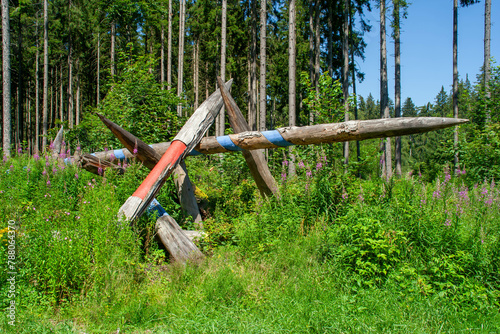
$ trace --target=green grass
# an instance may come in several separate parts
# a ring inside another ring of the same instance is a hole
[[[314,168],[316,161],[310,161],[311,178],[301,169],[296,179],[281,180],[279,199],[262,200],[245,172],[236,177],[233,172],[241,162],[235,155],[210,170],[205,160],[195,160],[190,166],[192,177],[206,197],[206,207],[211,216],[205,223],[208,236],[199,244],[207,255],[205,262],[183,266],[164,261],[165,254],[153,240],[153,221],[144,217],[133,230],[119,224],[114,217],[119,207],[145,173],[134,165],[123,177],[110,174],[103,179],[69,165],[62,169],[55,161],[21,156],[0,164],[0,197],[1,231],[9,219],[17,220],[20,232],[16,236],[18,260],[16,326],[9,326],[5,316],[0,317],[0,329],[14,333],[113,333],[204,333],[368,333],[458,333],[467,332],[490,333],[500,332],[500,204],[499,187],[493,183],[468,184],[459,177],[442,177],[439,183],[424,183],[417,177],[386,183],[379,180],[363,181],[336,172],[333,167]],[[3,232],[0,259],[0,300],[4,309],[10,300],[7,295],[6,239]],[[160,195],[170,211],[178,209],[168,185]]]

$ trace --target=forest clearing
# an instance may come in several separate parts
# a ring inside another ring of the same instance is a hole
[[[451,93],[442,88],[432,102],[417,107],[410,98],[401,100],[401,26],[413,8],[404,0],[283,1],[183,0],[101,2],[90,0],[23,2],[2,0],[3,96],[0,179],[0,333],[320,333],[423,333],[500,332],[500,68],[490,52],[491,0],[484,0],[484,61],[474,84],[457,73],[457,12],[479,5],[473,0],[453,0],[453,47],[450,51]],[[365,58],[365,34],[372,28],[365,15],[373,11],[380,15],[380,88],[380,100],[358,95],[355,86],[365,78],[357,59]],[[394,101],[389,98],[386,39],[390,30],[394,48]]]

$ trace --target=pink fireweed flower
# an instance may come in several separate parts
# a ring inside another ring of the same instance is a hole
[[[33,157],[35,161],[38,161],[40,157],[39,156],[36,152]]]
[[[287,175],[286,173],[282,173],[281,175],[282,181],[286,181]]]
[[[485,204],[488,206],[492,206],[491,205],[493,201],[492,198],[487,198],[489,199],[485,200]]]
[[[98,175],[102,175],[103,174],[103,170],[100,166],[98,169]]]
[[[49,145],[49,149],[52,150],[54,149],[54,144],[52,140]]]
[[[114,154],[112,152],[109,157],[109,159],[111,162],[115,160],[116,158]]]
[[[75,173],[75,179],[78,179],[79,177],[77,173]]]
[[[301,161],[298,163],[298,167],[300,168],[304,168],[305,166],[303,161]]]
[[[17,154],[22,154],[22,149],[20,146],[17,151],[19,153]]]
[[[342,199],[344,200],[348,198],[348,194],[345,192],[343,192],[342,195]]]
[[[47,186],[50,186],[51,184],[50,180],[47,180]]]
[[[42,175],[46,175],[47,173],[45,169],[44,169],[42,173]]]
[[[55,166],[52,170],[53,174],[56,174],[57,173],[57,169]]]
[[[286,160],[285,159],[282,163],[283,166],[288,166],[289,162]]]
[[[307,177],[311,178],[312,176],[312,172],[311,171],[307,171],[306,174]]]
[[[320,161],[318,164],[317,162],[316,169],[316,170],[320,170],[323,166],[323,165]]]
[[[451,220],[450,219],[446,219],[445,223],[443,224],[446,226],[451,226]]]
[[[441,196],[441,193],[438,189],[437,191],[434,191],[433,194],[433,198],[438,198],[438,200]]]
[[[8,161],[8,158],[5,154],[3,157],[3,161],[4,163]]]

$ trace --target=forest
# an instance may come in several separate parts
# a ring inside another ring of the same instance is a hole
[[[491,0],[453,0],[453,51],[453,83],[443,82],[441,90],[424,105],[416,106],[411,97],[401,100],[401,45],[405,18],[412,14],[411,2],[403,0],[224,0],[60,1],[2,0],[2,141],[0,169],[0,332],[35,333],[319,332],[348,333],[369,332],[412,333],[477,331],[488,333],[500,331],[500,120],[500,69],[490,51],[491,29]],[[230,94],[243,115],[244,130],[237,126],[226,103],[200,141],[251,130],[261,132],[342,122],[430,117],[469,120],[464,124],[430,132],[371,139],[257,150],[272,182],[269,192],[263,191],[245,151],[188,156],[183,162],[188,181],[181,181],[177,171],[160,184],[154,197],[177,227],[197,234],[190,242],[200,255],[196,260],[180,262],[162,238],[158,222],[163,218],[149,209],[129,225],[121,222],[119,214],[158,162],[143,160],[147,145],[173,141],[213,92],[224,91],[216,79],[232,80]],[[457,69],[458,13],[484,4],[484,62],[476,78],[460,77]],[[356,87],[365,77],[358,64],[365,56],[365,35],[374,24],[380,25],[380,88],[380,99],[356,94]],[[180,182],[188,182],[194,196],[195,214],[185,208]],[[133,137],[128,147],[104,120]],[[394,57],[395,77],[388,78],[387,57]],[[365,17],[370,11],[380,15],[380,21],[372,24]],[[128,148],[125,161],[116,155],[124,147]],[[389,89],[394,89],[394,100],[389,99]]]

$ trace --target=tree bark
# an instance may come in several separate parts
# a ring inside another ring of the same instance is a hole
[[[457,54],[458,34],[457,30],[458,20],[458,0],[454,0],[453,7],[453,114],[455,118],[458,118],[458,65]],[[458,144],[458,127],[455,127],[454,132],[454,170],[458,169],[459,160],[457,148]]]
[[[344,121],[349,121],[349,46],[348,42],[349,38],[349,0],[343,0],[343,23],[342,27],[343,31],[342,38],[343,65],[343,82],[342,87],[343,89],[344,107],[345,112],[344,117]],[[349,142],[344,142],[344,163],[347,167],[349,160]]]
[[[69,128],[72,129],[74,125],[74,121],[73,98],[73,80],[72,73],[73,67],[72,50],[71,27],[71,12],[72,0],[69,1],[68,12],[69,12],[68,17],[69,24],[68,25],[68,83],[68,118]]]
[[[10,21],[9,4],[8,0],[2,0],[2,36],[3,58],[3,131],[3,153],[6,157],[11,155],[11,80],[10,57]]]
[[[197,38],[195,44],[194,48],[195,50],[195,58],[194,60],[195,64],[194,68],[195,76],[194,84],[195,92],[194,111],[198,108],[199,104],[199,87],[200,89],[199,80],[199,64],[200,60],[199,53],[199,47],[200,43],[199,42],[199,38]]]
[[[484,82],[486,102],[486,121],[489,122],[491,121],[491,117],[490,113],[489,102],[491,97],[491,93],[489,87],[489,82],[491,77],[490,72],[490,65],[491,57],[490,53],[491,37],[491,0],[485,0],[485,21],[484,44]]]
[[[249,121],[249,125],[252,130],[256,130],[257,124],[257,58],[257,11],[256,0],[251,0],[251,30],[250,53],[250,100]]]
[[[111,60],[111,76],[114,77],[116,71],[115,58],[115,54],[116,34],[116,24],[114,20],[111,24],[111,49],[110,47],[111,56],[110,54]]]
[[[260,105],[259,130],[262,131],[266,130],[266,118],[267,114],[266,110],[267,106],[266,79],[266,60],[267,62],[266,53],[266,40],[267,36],[266,32],[267,22],[267,0],[261,0],[260,17]]]
[[[160,70],[160,77],[161,89],[164,90],[165,80],[165,65],[164,67],[165,60],[164,44],[165,35],[164,30],[164,25],[162,21],[161,26],[161,43]],[[161,20],[163,21],[163,15]]]
[[[76,116],[75,122],[77,126],[80,124],[80,74],[79,60],[77,58],[76,65],[76,72],[77,70],[76,77],[76,97],[75,114],[75,118]]]
[[[60,115],[60,121],[63,122],[64,122],[64,103],[63,84],[63,66],[61,61],[60,68],[60,93],[59,97],[60,99],[60,109],[59,107]]]
[[[400,41],[400,8],[399,1],[393,1],[393,15],[394,35],[395,57],[395,117],[397,118],[401,117],[401,84],[400,80],[401,76]],[[397,177],[401,177],[402,173],[401,148],[401,137],[395,137],[395,170]]]
[[[227,29],[227,0],[222,0],[221,27],[221,67],[220,76],[225,83],[226,63],[226,49],[227,41],[226,37]],[[219,129],[218,132],[220,135],[224,135],[225,127],[225,107],[223,106],[218,116],[216,121],[216,125]]]
[[[381,91],[380,95],[381,105],[381,111],[383,118],[389,118],[390,116],[388,101],[388,91],[387,68],[387,60],[386,37],[386,15],[385,0],[380,0],[380,71]],[[388,180],[392,177],[392,159],[390,138],[386,138],[384,150],[385,154],[383,170],[382,174]]]
[[[21,16],[20,14],[18,17],[18,42],[17,51],[18,69],[17,73],[18,78],[17,99],[16,129],[16,145],[21,146],[24,139],[24,130],[25,126],[24,123],[24,97],[25,93],[24,82],[25,73],[24,75],[23,54],[23,46]]]
[[[168,24],[168,37],[167,48],[168,46],[167,55],[167,87],[170,91],[171,87],[172,77],[172,0],[169,0]]]
[[[289,126],[295,126],[296,122],[296,0],[290,0],[289,5],[289,43],[288,47],[289,55],[289,115]],[[290,159],[289,163],[288,168],[289,175],[296,175],[295,164],[295,157],[292,151],[292,147],[289,150],[290,155]]]
[[[96,73],[97,79],[96,98],[96,105],[99,106],[100,100],[100,33],[98,30],[97,47],[97,75]]]
[[[36,27],[36,48],[35,71],[35,127],[33,145],[34,149],[34,153],[39,154],[39,138],[40,124],[39,91],[39,47],[38,24],[38,18],[37,16]]]
[[[352,69],[352,78],[353,94],[355,98],[354,109],[354,114],[355,120],[358,120],[358,103],[356,85],[356,64],[355,60],[354,47],[350,48],[351,55],[351,59],[353,64]],[[360,141],[356,141],[356,143],[357,161],[360,162],[361,158],[360,145]],[[351,34],[353,30],[353,16],[350,11],[349,18],[349,30]],[[361,173],[359,172],[357,177],[361,177]]]
[[[44,0],[44,76],[43,99],[43,117],[42,123],[43,128],[42,133],[42,150],[46,149],[47,142],[47,138],[48,124],[47,125],[48,117],[48,70],[49,72],[48,56],[48,0]]]
[[[183,89],[183,76],[184,54],[184,46],[185,24],[185,11],[186,1],[182,0],[180,2],[180,10],[179,33],[179,43],[178,66],[178,74],[177,91],[177,95],[180,99]],[[182,115],[182,106],[180,103],[177,107],[177,114],[180,118]]]

